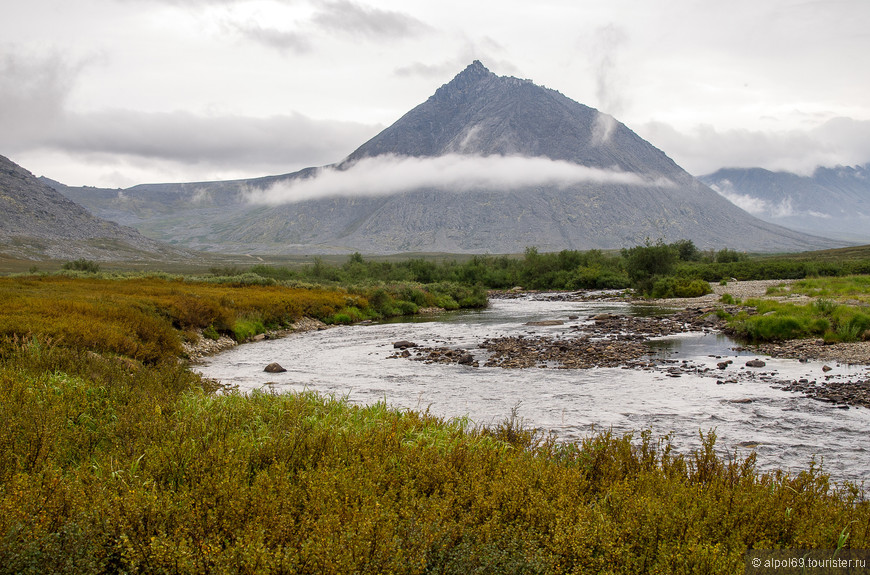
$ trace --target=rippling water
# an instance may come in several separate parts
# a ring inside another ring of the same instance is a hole
[[[528,425],[553,431],[561,438],[583,438],[595,430],[611,429],[617,433],[650,429],[658,436],[670,433],[677,448],[684,450],[699,446],[698,431],[716,430],[719,448],[742,455],[757,450],[759,469],[780,468],[797,472],[807,468],[813,456],[835,480],[870,480],[870,410],[859,408],[845,409],[775,388],[770,379],[870,377],[866,367],[835,366],[833,371],[822,373],[822,363],[766,358],[767,366],[760,370],[741,369],[747,359],[758,356],[732,351],[733,343],[721,334],[693,334],[661,339],[650,352],[691,366],[715,368],[718,361],[735,360],[728,372],[744,374],[736,384],[717,385],[718,369],[703,375],[688,373],[673,378],[664,371],[614,368],[582,370],[540,369],[512,370],[426,363],[392,358],[394,341],[407,339],[426,346],[463,347],[482,359],[486,352],[476,348],[485,338],[524,334],[570,337],[568,329],[599,313],[644,313],[644,309],[611,302],[553,302],[530,297],[512,300],[494,300],[486,311],[445,314],[431,320],[341,327],[244,345],[210,358],[198,368],[202,374],[243,390],[268,389],[280,392],[310,390],[345,398],[354,403],[386,402],[393,407],[423,410],[448,418],[466,416],[476,423],[493,424],[507,418],[515,407]],[[525,326],[526,321],[564,319],[565,325],[546,327]],[[263,373],[263,367],[274,360],[288,370],[279,374]]]

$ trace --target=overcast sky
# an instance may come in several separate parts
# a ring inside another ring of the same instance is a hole
[[[616,117],[696,176],[734,165],[809,172],[817,165],[851,165],[870,162],[870,0],[734,0],[717,3],[701,0],[470,0],[0,0],[0,152],[33,172],[73,185],[123,187],[146,182],[211,180],[279,174],[338,161],[419,103],[477,58],[495,73],[530,79]]]

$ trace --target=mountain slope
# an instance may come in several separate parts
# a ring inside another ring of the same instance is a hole
[[[268,178],[233,182],[163,185],[160,191],[175,195],[172,211],[158,216],[159,209],[142,205],[134,209],[135,201],[158,196],[158,185],[125,189],[112,209],[135,211],[135,219],[123,220],[159,237],[201,249],[256,253],[398,252],[419,251],[509,253],[534,245],[542,250],[618,248],[660,238],[669,241],[688,237],[699,246],[759,251],[793,251],[842,245],[778,227],[750,216],[686,173],[667,156],[613,118],[530,81],[494,75],[477,60],[431,96],[335,166]],[[531,157],[542,161],[516,172],[517,181],[494,171]],[[444,158],[458,158],[473,168],[465,178],[449,174]],[[245,198],[266,191],[270,203],[250,205]],[[328,186],[333,179],[344,183],[340,192]],[[549,176],[571,171],[569,179]],[[295,193],[306,186],[310,193],[301,196]]]
[[[698,178],[738,206],[743,207],[761,219],[806,232],[853,241],[870,242],[870,163],[864,166],[827,168],[817,168],[811,177],[785,172],[774,172],[759,168],[734,168],[724,169]]]
[[[137,259],[154,257],[173,251],[158,242],[143,236],[134,229],[98,218],[36,178],[31,173],[5,157],[0,156],[0,250],[8,255],[30,258],[50,257],[59,259],[84,257],[94,259],[117,259],[121,257]]]

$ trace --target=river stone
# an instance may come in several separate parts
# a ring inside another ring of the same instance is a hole
[[[410,341],[405,340],[401,340],[393,343],[393,348],[403,350],[409,348],[413,348],[419,346],[415,343]]]
[[[754,359],[746,362],[745,366],[756,368],[764,367],[767,365],[764,361],[756,359]]]
[[[531,321],[524,324],[524,325],[529,326],[552,326],[563,325],[565,321],[559,320],[544,320],[542,321]]]
[[[280,373],[288,371],[276,362],[273,362],[265,367],[264,372],[271,373]]]

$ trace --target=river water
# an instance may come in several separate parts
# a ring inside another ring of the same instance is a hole
[[[777,388],[776,382],[804,378],[815,380],[870,376],[869,368],[832,365],[833,371],[822,372],[823,363],[771,358],[732,350],[735,344],[722,334],[684,334],[662,338],[651,345],[651,355],[685,368],[678,374],[667,372],[667,365],[655,370],[611,368],[576,370],[549,368],[509,369],[426,363],[392,358],[394,341],[407,340],[430,347],[455,347],[469,350],[483,365],[487,351],[476,348],[486,338],[529,334],[570,337],[569,329],[600,313],[636,314],[649,313],[649,308],[618,302],[567,302],[532,296],[507,300],[493,300],[487,310],[449,313],[413,321],[338,327],[239,346],[210,358],[197,368],[202,374],[245,392],[258,389],[286,392],[310,390],[364,404],[384,401],[392,407],[425,410],[445,418],[468,417],[476,424],[498,424],[515,410],[527,425],[554,432],[559,438],[578,439],[606,429],[618,434],[650,429],[656,437],[669,433],[676,448],[685,452],[700,445],[699,432],[716,431],[719,450],[744,456],[754,449],[760,470],[783,469],[794,473],[808,468],[813,457],[835,481],[870,481],[870,410],[859,408],[846,409]],[[724,377],[715,364],[730,359],[734,362],[727,373],[735,374],[736,383],[720,384]],[[529,321],[564,320],[564,325],[541,327],[524,325]],[[744,368],[745,362],[758,356],[768,364],[762,369]],[[287,371],[276,375],[262,371],[271,362],[279,362]]]

